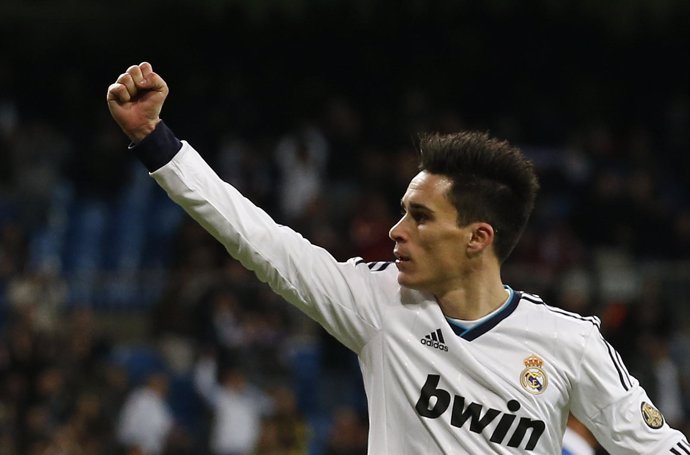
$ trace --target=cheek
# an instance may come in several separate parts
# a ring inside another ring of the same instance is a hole
[[[462,245],[462,239],[454,233],[435,233],[437,234],[420,239],[420,247],[431,260],[437,262],[445,267],[449,267],[459,262],[464,256],[464,249]]]

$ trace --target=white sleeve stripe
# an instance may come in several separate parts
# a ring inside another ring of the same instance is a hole
[[[607,348],[610,357],[618,373],[621,384],[626,391],[629,391],[632,385],[629,375],[627,371],[623,365],[617,352],[603,337],[601,337],[604,342]]]

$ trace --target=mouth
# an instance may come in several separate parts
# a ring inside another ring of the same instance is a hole
[[[396,264],[400,264],[408,262],[411,260],[410,257],[402,254],[396,250],[394,250],[394,255],[396,259]]]

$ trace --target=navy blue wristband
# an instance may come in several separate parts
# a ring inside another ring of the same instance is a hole
[[[153,131],[137,144],[128,147],[134,151],[138,159],[145,165],[149,172],[153,172],[165,165],[175,156],[182,146],[181,141],[177,138],[169,127],[161,120]]]

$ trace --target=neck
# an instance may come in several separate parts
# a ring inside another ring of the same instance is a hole
[[[449,290],[434,295],[445,316],[452,318],[471,321],[478,319],[496,310],[506,301],[507,295],[497,268],[471,274],[463,279],[461,283]]]

